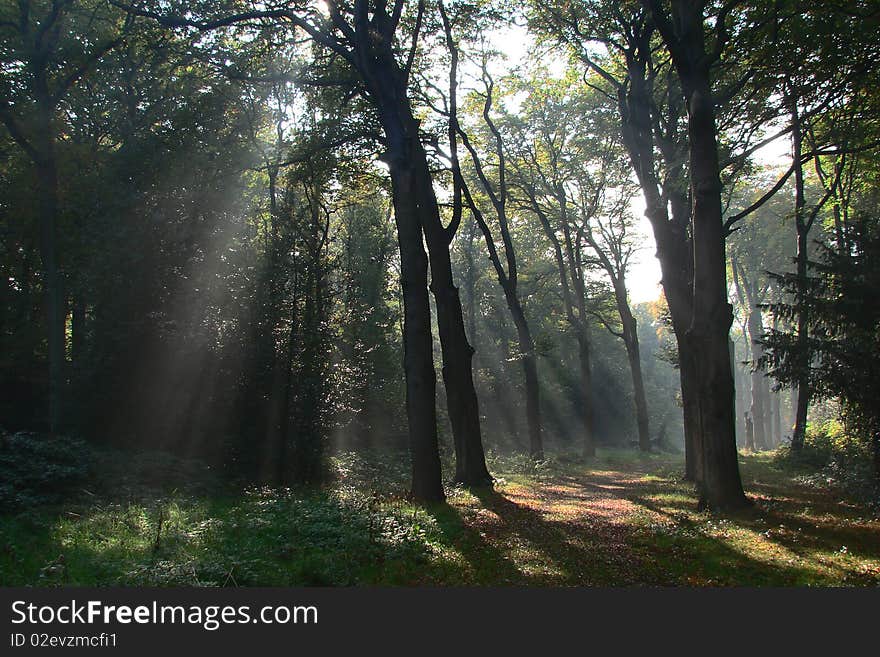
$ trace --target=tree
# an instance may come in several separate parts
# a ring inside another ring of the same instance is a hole
[[[880,317],[876,304],[865,301],[873,298],[880,281],[880,223],[870,215],[852,223],[844,229],[849,249],[842,251],[832,246],[822,246],[818,259],[809,261],[810,275],[805,279],[798,273],[773,276],[793,296],[794,303],[773,303],[770,307],[775,316],[792,321],[803,313],[801,306],[808,305],[811,320],[810,333],[806,346],[800,334],[771,330],[765,340],[767,348],[763,363],[774,377],[785,384],[806,381],[817,400],[836,397],[842,402],[844,415],[857,436],[870,445],[876,477],[880,481],[880,421],[876,401],[880,388],[878,355],[880,351]],[[809,363],[809,369],[804,373],[803,362]]]
[[[728,342],[728,335],[732,322],[732,309],[727,300],[725,230],[722,215],[720,165],[710,69],[722,52],[727,36],[727,15],[735,4],[724,5],[715,18],[715,41],[710,50],[706,44],[704,5],[700,3],[672,0],[670,12],[657,0],[644,0],[645,4],[668,50],[687,105],[689,169],[692,200],[691,217],[694,256],[693,317],[688,332],[696,347],[693,356],[696,382],[705,393],[699,397],[701,425],[699,444],[701,474],[698,479],[701,502],[714,509],[734,509],[747,505],[739,473],[736,448],[734,404],[735,395]]]
[[[791,141],[791,166],[767,192],[745,210],[727,219],[726,225],[731,226],[767,201],[782,188],[788,178],[794,176],[794,214],[797,243],[796,268],[800,277],[806,280],[810,247],[810,233],[822,207],[838,194],[844,167],[825,171],[820,164],[816,171],[826,189],[815,199],[808,198],[805,167],[811,160],[835,154],[845,158],[851,149],[860,150],[866,146],[848,137],[855,116],[865,117],[861,111],[850,112],[860,103],[855,102],[871,85],[870,71],[877,68],[877,52],[865,39],[867,32],[861,28],[862,23],[875,15],[877,10],[858,0],[850,2],[779,2],[770,7],[758,4],[745,10],[753,12],[754,33],[767,36],[748,45],[746,60],[751,62],[751,87],[782,91],[764,101],[787,125],[779,134],[789,134]],[[797,450],[803,444],[811,393],[805,377],[797,387],[797,398],[792,446]],[[810,320],[807,305],[800,305],[802,314],[796,320],[803,347],[807,345]],[[803,348],[798,352],[807,359],[807,350]],[[800,371],[806,372],[808,365],[803,363]]]
[[[582,228],[584,240],[592,251],[597,262],[610,280],[620,327],[619,331],[613,323],[602,318],[602,322],[610,332],[622,340],[626,349],[633,391],[633,400],[637,425],[639,450],[648,452],[651,446],[648,409],[641,363],[641,353],[638,334],[638,326],[630,305],[626,279],[631,260],[635,250],[632,239],[633,224],[630,207],[634,191],[625,187],[611,193],[616,197],[596,212],[582,196],[580,205],[583,219]],[[608,170],[615,168],[609,164]]]
[[[35,192],[39,200],[40,254],[46,320],[45,324],[48,356],[48,402],[47,426],[52,435],[60,430],[64,421],[65,337],[64,279],[58,244],[58,226],[61,207],[57,143],[62,132],[59,115],[66,97],[110,50],[120,43],[122,32],[130,25],[120,26],[117,15],[107,12],[104,3],[69,0],[35,1],[25,0],[15,6],[5,5],[0,30],[4,44],[2,52],[3,70],[0,87],[7,99],[0,106],[0,119],[15,142],[31,160],[35,176]],[[95,38],[92,25],[102,24],[104,28]],[[81,38],[88,29],[88,38]]]
[[[531,329],[519,297],[517,255],[511,234],[507,208],[509,194],[505,148],[503,137],[492,116],[495,82],[488,69],[488,55],[483,53],[481,61],[481,74],[483,85],[481,115],[491,143],[491,153],[498,176],[491,181],[487,168],[472,139],[459,121],[457,96],[458,88],[457,74],[459,51],[453,36],[451,23],[441,1],[439,6],[442,17],[447,47],[451,57],[448,100],[445,112],[449,118],[450,157],[453,177],[453,213],[461,213],[464,201],[484,237],[488,253],[516,329],[525,385],[525,405],[531,457],[536,460],[544,459],[536,351]],[[459,138],[467,150],[474,172],[483,194],[488,198],[495,215],[501,239],[505,262],[501,261],[494,235],[461,169],[458,152]],[[461,218],[454,218],[453,223],[459,222]]]
[[[588,167],[589,138],[583,132],[569,139],[566,134],[583,108],[574,103],[567,103],[571,78],[553,84],[543,83],[544,90],[539,91],[537,82],[526,82],[530,96],[519,119],[511,128],[510,144],[516,144],[511,165],[517,206],[536,217],[552,249],[561,290],[566,319],[577,339],[583,426],[583,453],[587,458],[595,455],[593,384],[592,380],[590,327],[592,315],[582,251],[584,232],[578,228],[579,210],[576,195],[582,193],[594,199],[600,198],[604,182],[591,179],[589,190],[577,185],[585,181],[582,170]],[[594,205],[587,213],[592,214],[596,209]]]
[[[764,359],[762,342],[765,332],[764,307],[770,300],[773,289],[768,271],[777,271],[784,266],[787,254],[784,220],[787,215],[784,199],[780,196],[772,199],[758,209],[749,217],[737,225],[737,229],[728,239],[728,250],[732,280],[734,284],[735,298],[744,321],[744,333],[749,347],[751,368],[750,384],[751,396],[749,413],[753,424],[755,449],[769,449],[779,442],[779,432],[775,429],[773,404],[778,402],[777,395],[771,392],[768,378],[758,365]],[[760,187],[760,181],[756,181],[756,188]]]
[[[597,2],[578,6],[567,3],[537,3],[533,5],[531,21],[540,32],[566,45],[595,76],[589,83],[605,95],[617,112],[621,137],[646,202],[645,214],[651,224],[662,274],[662,283],[679,352],[676,361],[679,370],[685,436],[685,478],[696,481],[700,474],[700,453],[698,447],[700,428],[698,395],[702,392],[695,378],[689,329],[692,322],[693,254],[687,176],[686,138],[681,127],[684,112],[679,85],[669,65],[659,61],[655,45],[656,29],[646,9],[636,1],[623,4]],[[614,70],[598,57],[593,43],[598,43],[621,61]]]
[[[449,244],[459,226],[442,224],[427,157],[408,91],[425,12],[425,1],[419,2],[412,24],[409,48],[403,50],[397,40],[406,2],[397,0],[390,9],[385,1],[358,0],[351,5],[334,2],[328,3],[326,16],[316,7],[299,7],[294,2],[275,9],[249,11],[199,20],[128,7],[129,11],[153,18],[167,26],[205,31],[262,20],[284,21],[303,31],[311,39],[351,66],[371,103],[384,133],[384,159],[390,171],[401,260],[401,272],[405,312],[404,332],[408,412],[413,460],[413,495],[421,500],[443,499],[437,439],[434,394],[436,384],[431,353],[430,309],[427,297],[427,266],[431,262],[431,287],[437,307],[439,332],[443,355],[443,373],[456,447],[456,478],[470,485],[482,485],[492,482],[485,463],[472,370],[472,349],[467,341],[459,295],[453,281]],[[423,233],[429,250],[426,254],[422,242]]]

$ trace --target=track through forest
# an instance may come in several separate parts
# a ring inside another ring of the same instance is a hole
[[[748,457],[744,464],[745,486],[756,505],[747,512],[726,518],[698,511],[688,485],[679,478],[675,463],[611,462],[592,469],[581,468],[536,479],[515,477],[501,483],[494,491],[459,495],[450,505],[462,517],[461,534],[456,542],[478,581],[483,578],[478,572],[491,573],[491,580],[512,583],[558,585],[638,585],[837,584],[852,585],[880,583],[880,521],[857,505],[837,499],[834,493],[800,483],[792,476],[772,467],[765,457]]]

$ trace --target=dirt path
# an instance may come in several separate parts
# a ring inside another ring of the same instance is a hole
[[[771,585],[819,584],[880,585],[880,523],[853,505],[842,503],[830,493],[800,486],[765,468],[746,468],[744,477],[750,495],[757,501],[754,510],[726,519],[697,511],[688,483],[680,481],[672,470],[647,466],[599,469],[536,479],[513,478],[492,490],[454,498],[451,506],[460,517],[459,533],[451,532],[452,544],[463,558],[466,581],[542,585]]]

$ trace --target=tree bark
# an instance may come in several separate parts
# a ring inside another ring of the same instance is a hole
[[[623,140],[646,200],[646,216],[651,224],[662,276],[661,282],[669,309],[677,345],[685,446],[685,480],[697,482],[701,476],[699,405],[697,401],[699,388],[695,380],[694,357],[688,330],[692,316],[693,252],[688,230],[690,211],[686,203],[684,172],[675,152],[675,146],[669,138],[662,151],[668,170],[662,188],[656,169],[653,99],[646,73],[650,56],[650,28],[641,33],[633,33],[633,46],[627,58],[628,85],[621,85],[618,91],[618,105]],[[675,124],[680,118],[674,113],[669,122]]]
[[[356,4],[353,14],[354,28],[347,33],[352,50],[347,56],[360,75],[375,107],[386,138],[386,158],[390,171],[401,258],[401,274],[404,302],[404,346],[407,383],[407,408],[413,464],[413,496],[425,500],[444,499],[437,439],[435,398],[436,386],[427,285],[428,253],[432,276],[431,289],[435,298],[443,359],[443,372],[456,451],[456,478],[470,484],[482,485],[491,482],[485,463],[480,432],[478,405],[472,375],[472,349],[467,340],[459,294],[453,283],[448,237],[442,225],[425,152],[420,140],[418,121],[414,118],[407,93],[408,71],[401,68],[396,59],[392,42],[394,29],[386,12],[377,8],[371,24],[364,4]],[[426,255],[422,240],[422,232],[429,247]]]
[[[809,314],[803,299],[805,295],[808,257],[807,231],[798,226],[796,265],[800,292],[799,308],[797,320],[797,350],[799,361],[796,385],[797,395],[794,425],[791,445],[793,450],[800,450],[804,446],[811,390],[808,374],[809,362],[808,348]],[[803,211],[799,201],[799,212]],[[803,196],[798,194],[800,200]]]
[[[364,52],[358,60],[360,69],[372,93],[387,140],[388,163],[391,170],[395,213],[403,209],[405,239],[401,234],[401,224],[398,229],[402,258],[405,240],[408,253],[414,257],[417,251],[425,253],[418,235],[418,250],[415,245],[416,236],[410,233],[410,223],[414,222],[424,233],[431,269],[430,289],[435,299],[443,363],[442,371],[456,452],[456,480],[469,485],[479,486],[491,484],[492,479],[486,466],[480,427],[478,402],[473,379],[472,364],[473,350],[467,339],[459,293],[454,283],[449,248],[449,236],[442,224],[426,154],[419,135],[419,122],[414,118],[406,91],[405,76],[394,59],[393,53],[383,51],[378,54]],[[422,279],[415,266],[407,272],[420,284]],[[414,330],[420,333],[422,329],[420,319]],[[415,290],[409,290],[415,303]],[[430,339],[430,320],[426,331]],[[425,379],[426,369],[418,378]],[[434,461],[426,452],[424,458]],[[431,434],[436,438],[436,426]],[[433,385],[429,394],[434,395]]]
[[[590,459],[596,455],[595,435],[593,431],[594,421],[593,400],[592,395],[591,346],[590,341],[585,329],[581,328],[577,333],[579,369],[581,393],[583,400],[582,414],[583,424],[583,456]]]
[[[735,405],[737,422],[736,424],[737,444],[741,447],[745,446],[744,438],[745,434],[744,417],[745,402],[744,379],[739,362],[739,356],[736,352],[736,348],[734,345],[733,362],[733,370],[736,395]]]

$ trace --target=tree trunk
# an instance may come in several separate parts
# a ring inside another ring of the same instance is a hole
[[[479,351],[476,324],[477,307],[476,300],[476,270],[474,258],[474,239],[476,235],[476,221],[470,221],[466,235],[466,245],[464,250],[466,266],[464,274],[464,289],[467,312],[467,334],[474,351],[475,358],[479,358]]]
[[[651,49],[642,43],[642,58],[634,57],[626,63],[631,86],[620,90],[618,100],[622,126],[622,136],[633,166],[646,200],[646,216],[651,224],[657,248],[656,256],[660,264],[662,276],[661,282],[668,305],[678,350],[680,384],[682,400],[685,447],[685,480],[697,482],[701,476],[700,442],[697,399],[699,388],[695,381],[694,360],[687,330],[690,326],[692,314],[692,284],[693,266],[692,243],[688,235],[690,214],[684,190],[683,167],[673,158],[664,158],[669,169],[661,191],[661,184],[656,172],[655,141],[653,132],[654,118],[651,110],[653,103],[646,79],[647,62],[644,58]]]
[[[585,329],[580,329],[577,334],[581,393],[583,400],[582,416],[584,433],[583,438],[583,453],[586,458],[593,458],[596,454],[596,448],[593,427],[594,418],[593,413],[592,384],[590,342]]]
[[[394,193],[395,220],[397,228],[401,260],[401,281],[404,303],[404,366],[406,382],[406,398],[412,465],[412,497],[424,501],[441,501],[445,499],[441,477],[435,406],[436,376],[434,368],[427,272],[427,256],[423,247],[421,229],[412,201],[414,194],[412,172],[408,169],[406,159],[392,153],[389,162]],[[389,146],[395,141],[389,136]]]
[[[404,306],[404,367],[406,382],[406,402],[413,473],[412,496],[423,501],[444,500],[436,420],[436,376],[433,360],[433,344],[428,287],[428,259],[422,236],[426,213],[424,206],[433,204],[433,210],[438,213],[424,151],[419,140],[418,123],[412,115],[406,89],[407,77],[398,64],[389,41],[373,42],[359,24],[357,34],[352,42],[352,60],[368,89],[386,138],[386,160],[391,175],[393,203],[401,261],[401,283]],[[443,305],[446,321],[439,322],[448,332],[448,305],[458,303],[457,291],[448,289],[437,280],[438,308]],[[455,354],[461,358],[466,358],[469,372],[471,352],[469,345],[466,355]],[[456,397],[453,393],[450,404],[455,403]],[[446,248],[445,252],[447,263],[450,254]]]
[[[811,391],[808,375],[809,362],[808,349],[808,337],[809,317],[807,309],[803,300],[807,270],[808,253],[807,248],[807,232],[798,227],[797,272],[800,288],[801,288],[797,321],[797,353],[800,360],[798,377],[796,382],[797,396],[794,425],[791,445],[794,450],[801,450],[804,444]]]
[[[474,350],[469,344],[465,330],[463,312],[458,290],[454,283],[449,246],[449,237],[442,223],[425,152],[418,135],[418,122],[410,116],[410,146],[418,211],[428,248],[431,272],[430,290],[434,295],[443,362],[442,373],[446,392],[449,415],[456,449],[456,481],[471,486],[483,486],[491,484],[492,478],[486,466],[480,426],[478,402],[473,377],[472,361]]]
[[[540,398],[536,358],[533,339],[516,291],[506,286],[504,290],[506,299],[517,331],[519,351],[523,369],[525,385],[526,417],[530,443],[530,457],[535,460],[543,460],[544,455],[541,431]]]
[[[474,352],[466,337],[460,300],[457,288],[452,284],[448,248],[444,247],[441,254],[431,248],[432,283],[430,287],[435,299],[443,362],[442,372],[447,398],[448,409],[456,450],[456,481],[471,486],[491,485],[492,479],[486,466],[480,428],[478,403],[472,373],[472,358]],[[437,270],[448,270],[449,278],[444,283],[437,279]]]
[[[40,155],[41,159],[36,163],[37,185],[40,225],[40,249],[46,322],[48,361],[48,427],[50,434],[55,435],[61,430],[64,386],[65,336],[63,301],[61,293],[61,277],[58,264],[57,247],[58,179],[53,140],[51,133],[51,122],[48,111],[38,111],[44,133]]]
[[[692,249],[682,226],[682,217],[675,217],[671,223],[659,194],[655,193],[652,197],[654,202],[648,206],[646,213],[652,226],[657,246],[656,254],[661,267],[662,283],[676,338],[685,445],[685,480],[698,483],[702,476],[702,454],[700,444],[700,431],[698,394],[699,390],[696,379],[695,360],[691,338],[688,332],[693,314],[691,297],[692,281]]]
[[[798,371],[796,380],[797,398],[794,427],[791,444],[792,449],[796,451],[803,449],[811,391],[809,376],[810,357],[808,351],[809,314],[805,301],[807,282],[808,250],[808,236],[810,225],[804,215],[806,207],[803,167],[801,162],[803,133],[799,114],[797,97],[791,97],[790,102],[792,130],[793,165],[795,169],[795,223],[797,234],[796,270],[797,274],[797,345]]]
[[[728,338],[733,318],[732,308],[727,299],[725,232],[722,217],[721,186],[714,101],[711,89],[710,70],[713,58],[706,49],[704,4],[680,0],[672,0],[668,8],[658,0],[643,0],[669,51],[687,106],[688,160],[692,201],[690,214],[693,251],[692,322],[687,331],[691,348],[697,398],[702,475],[697,482],[701,506],[719,510],[741,508],[747,505],[739,473],[735,432],[735,395]]]
[[[500,350],[500,358],[496,360],[498,366],[493,373],[493,396],[495,407],[501,414],[500,421],[504,424],[511,443],[521,447],[517,409],[511,399],[505,383],[509,377],[507,364],[512,362],[510,334],[508,328],[507,315],[497,308],[495,314],[499,318],[500,328],[498,338]]]
[[[412,466],[412,494],[415,499],[426,501],[442,501],[445,497],[442,484],[437,433],[435,397],[436,391],[436,377],[433,360],[433,344],[428,293],[428,259],[424,248],[417,204],[419,192],[412,167],[413,161],[410,150],[417,137],[406,133],[413,125],[406,125],[391,107],[380,114],[387,139],[388,149],[387,157],[392,183],[393,200],[401,262],[401,282],[404,305],[404,366],[406,382],[406,399]]]
[[[626,343],[627,352],[629,361],[634,393],[634,402],[635,406],[640,450],[647,453],[650,449],[649,419],[640,358],[639,342],[635,339]]]
[[[745,439],[744,410],[746,407],[745,401],[744,380],[739,363],[739,357],[736,353],[736,347],[734,344],[734,350],[732,370],[733,370],[736,395],[735,407],[736,409],[736,426],[737,444],[741,447],[745,447]]]
[[[701,437],[701,428],[699,418],[700,406],[696,386],[695,357],[689,336],[685,334],[678,340],[679,372],[683,410],[683,418],[685,437],[685,480],[698,483],[702,480],[703,472]]]
[[[747,505],[740,478],[736,448],[734,407],[735,397],[731,367],[728,337],[733,318],[732,308],[727,300],[726,257],[721,200],[721,188],[713,102],[706,72],[703,76],[682,83],[687,92],[691,187],[693,196],[692,212],[694,249],[694,299],[692,323],[689,330],[697,355],[695,371],[700,392],[699,405],[703,476],[700,488],[701,503],[713,509],[741,508]],[[698,26],[691,26],[698,39],[702,39],[702,14]]]
[[[634,403],[636,414],[639,447],[640,451],[646,452],[650,450],[650,440],[648,412],[641,365],[640,352],[636,321],[630,309],[626,289],[622,280],[614,278],[614,283],[616,302],[623,329],[622,336],[627,354],[633,387]]]
[[[773,447],[776,448],[780,446],[782,442],[781,400],[780,394],[771,390],[770,395],[772,412],[773,434]]]
[[[765,390],[766,382],[763,374],[757,365],[762,353],[762,348],[758,341],[763,333],[760,309],[753,307],[748,318],[748,331],[751,344],[752,358],[751,389],[751,402],[750,411],[753,424],[755,449],[759,451],[769,448],[769,438],[767,432],[767,415],[768,409],[765,403]]]
[[[778,448],[782,443],[783,439],[782,420],[782,398],[781,391],[775,391],[770,389],[768,384],[768,389],[771,401],[773,434],[773,444],[774,448]],[[778,318],[774,316],[773,323],[773,330],[778,330]]]

